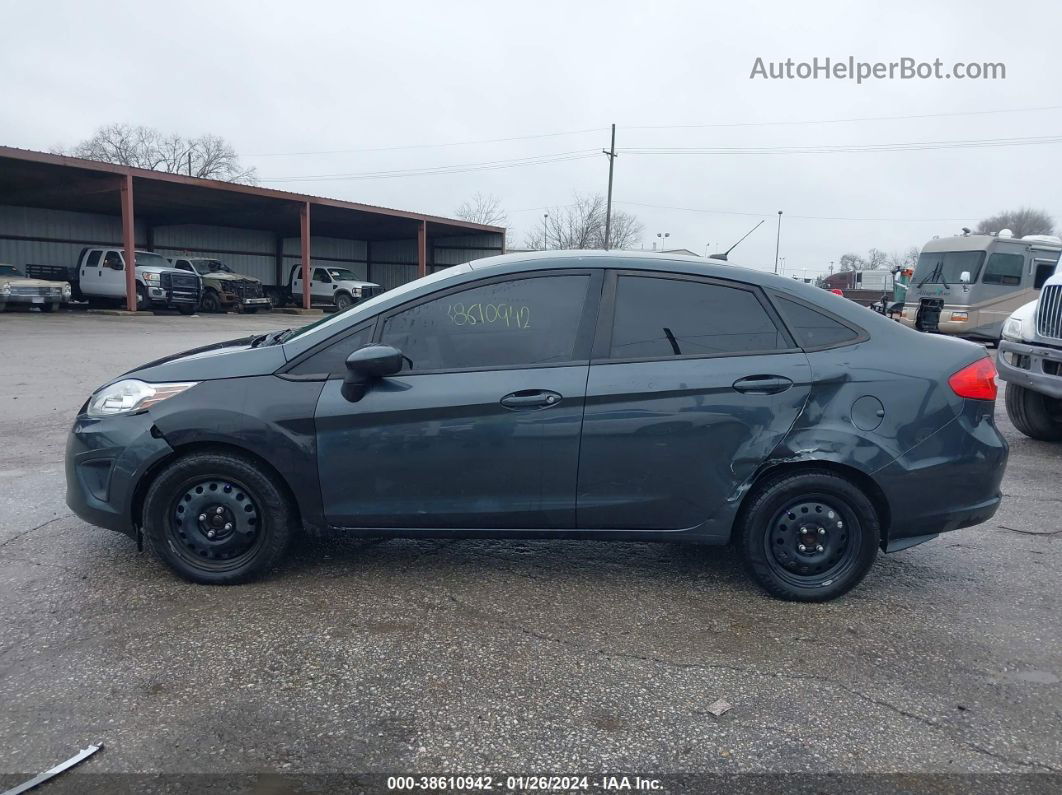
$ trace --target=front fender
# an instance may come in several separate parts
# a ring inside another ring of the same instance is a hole
[[[157,428],[177,454],[189,446],[222,445],[245,451],[267,462],[284,481],[297,503],[304,525],[311,529],[324,526],[320,483],[317,462],[314,410],[324,382],[290,381],[273,375],[205,381],[178,397],[161,403],[152,410]]]

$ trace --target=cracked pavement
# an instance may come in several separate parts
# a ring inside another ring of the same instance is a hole
[[[770,600],[749,582],[732,550],[648,544],[547,541],[336,540],[304,543],[271,578],[238,588],[204,588],[181,582],[124,536],[84,525],[65,508],[62,462],[65,435],[76,409],[96,385],[127,368],[166,353],[292,323],[285,315],[128,318],[18,313],[0,317],[0,406],[0,777],[37,772],[98,741],[106,748],[64,778],[69,786],[96,773],[572,773],[727,773],[745,772],[1062,773],[1062,629],[1059,581],[1062,546],[1058,491],[1062,446],[1029,441],[1012,429],[999,402],[996,418],[1012,446],[1003,507],[990,523],[941,536],[931,543],[879,559],[866,581],[844,599],[820,606]],[[717,719],[706,708],[721,697],[734,708]]]

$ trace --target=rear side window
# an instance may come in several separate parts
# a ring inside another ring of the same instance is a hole
[[[673,356],[733,354],[786,349],[789,345],[753,292],[739,288],[686,280],[632,276],[620,276],[617,283],[610,357],[616,359],[669,357]]]
[[[1012,286],[1021,284],[1024,256],[1020,254],[993,253],[988,259],[985,268],[982,283],[987,284],[1008,285]]]
[[[493,283],[455,292],[414,306],[389,317],[384,324],[381,343],[398,347],[408,359],[405,367],[413,371],[526,366],[568,362],[573,359],[589,281],[588,275],[566,275],[519,279]]]
[[[828,316],[799,303],[778,296],[775,301],[780,312],[796,338],[799,345],[804,348],[819,348],[845,344],[857,340],[860,334],[853,329]]]

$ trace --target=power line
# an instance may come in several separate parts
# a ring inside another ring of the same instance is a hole
[[[596,156],[598,150],[579,150],[503,160],[456,164],[442,166],[370,172],[320,174],[262,178],[262,182],[309,182],[339,180],[377,179],[444,174],[452,174],[528,166],[585,159]]]
[[[1062,143],[1062,135],[944,141],[898,142],[891,143],[750,147],[634,147],[622,149],[622,153],[638,155],[684,155],[815,154],[912,151],[1042,145]]]
[[[680,129],[695,129],[772,126],[787,126],[833,124],[878,121],[905,120],[1015,113],[1049,111],[1062,109],[1062,105],[1006,109],[951,112],[905,115],[858,117],[835,119],[805,120],[786,120],[755,122],[727,122],[704,124],[625,126],[627,130]]]
[[[874,218],[789,214],[788,218],[807,220],[880,222],[926,222],[941,223],[969,221],[970,217],[960,218]],[[756,212],[723,210],[661,205],[625,201],[615,201],[620,204],[646,208],[709,214],[746,216],[766,218],[772,215],[777,211]]]
[[[319,155],[371,152],[381,152],[420,149],[454,147],[559,137],[579,135],[607,131],[608,128],[588,128],[590,129],[533,134],[509,137],[438,143],[427,143],[378,147],[289,152],[276,152],[251,154],[247,157],[273,157]]]

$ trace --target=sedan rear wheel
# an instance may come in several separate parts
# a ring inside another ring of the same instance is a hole
[[[861,581],[875,560],[881,528],[873,505],[860,489],[847,479],[827,471],[807,471],[776,477],[758,487],[744,512],[740,530],[740,545],[747,567],[754,578],[773,596],[794,601],[825,601],[842,595]]]
[[[283,489],[270,474],[263,472],[252,460],[227,452],[191,454],[176,461],[161,472],[147,491],[144,510],[144,533],[155,553],[180,576],[195,582],[207,584],[232,584],[247,581],[265,573],[279,561],[287,547],[293,532],[294,512]]]

